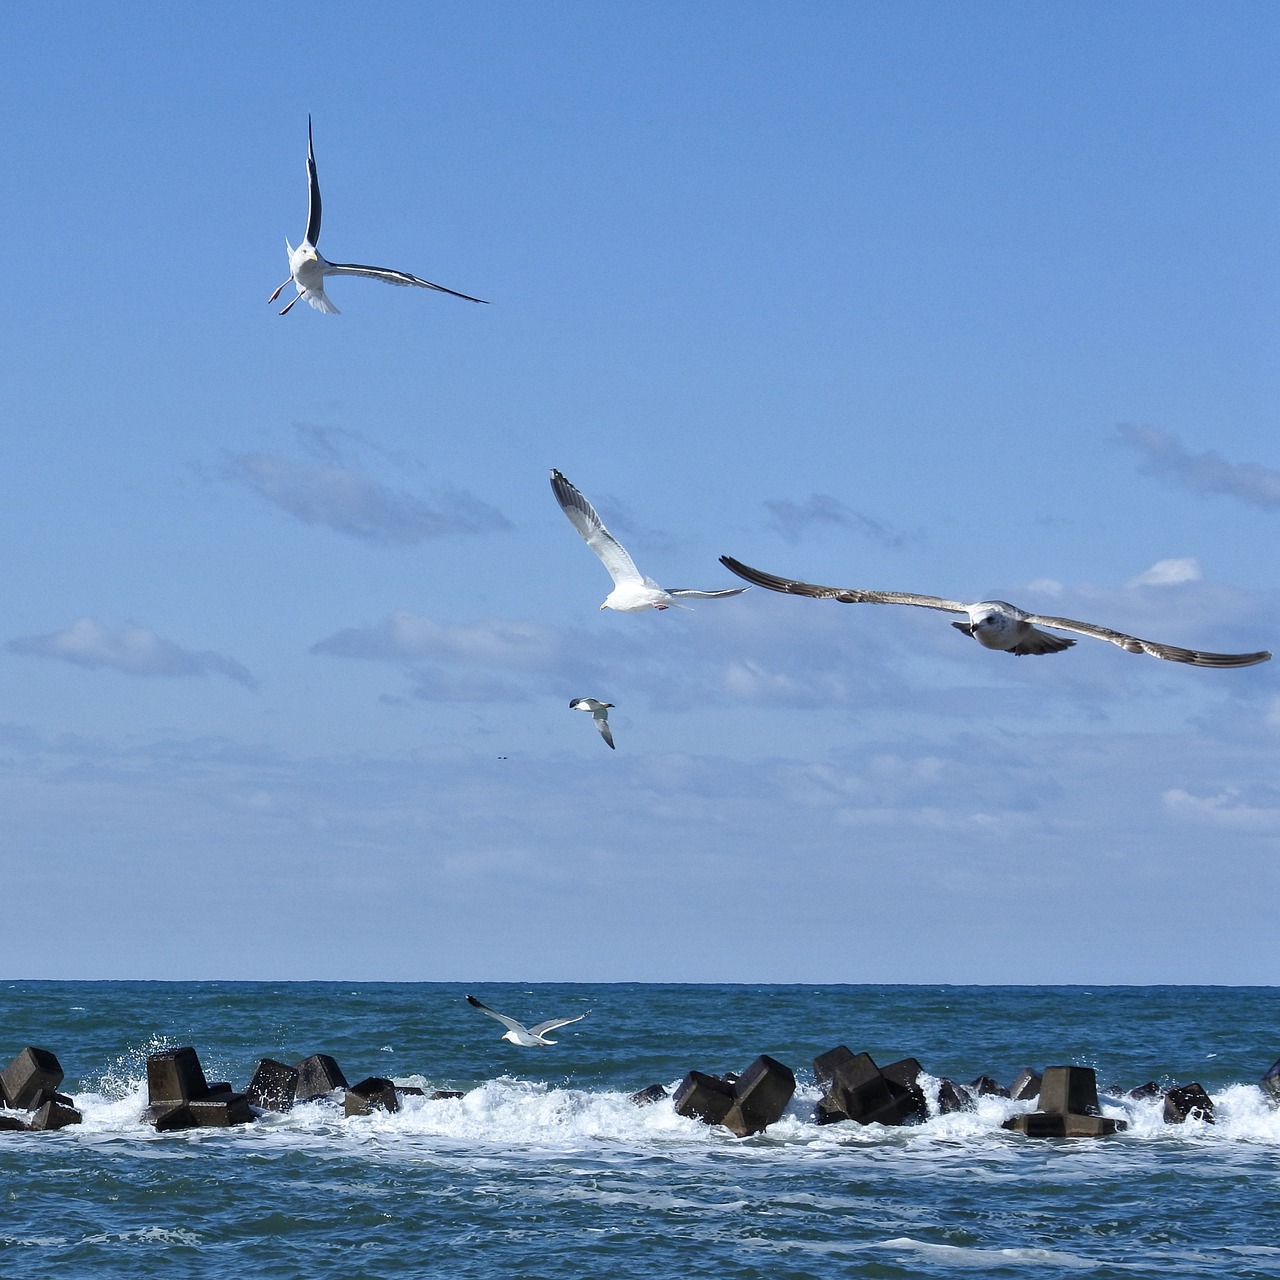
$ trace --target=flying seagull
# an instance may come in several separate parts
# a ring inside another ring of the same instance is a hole
[[[573,699],[569,705],[570,709],[575,709],[591,713],[596,727],[609,747],[616,749],[611,730],[608,723],[607,710],[615,705],[588,697]]]
[[[1107,641],[1131,653],[1144,653],[1167,660],[1205,667],[1227,668],[1248,666],[1271,659],[1271,653],[1223,654],[1181,648],[1135,637],[1090,623],[1065,618],[1028,613],[1005,601],[985,601],[969,604],[926,595],[821,586],[778,577],[750,567],[724,555],[720,562],[745,580],[774,591],[851,603],[880,603],[909,605],[968,615],[968,622],[952,622],[953,626],[977,640],[982,646],[1022,656],[1055,653],[1073,646],[1077,642],[1037,629],[1041,626],[1070,631]]]
[[[471,995],[466,995],[467,1002],[503,1024],[508,1029],[501,1038],[517,1045],[526,1046],[548,1046],[559,1042],[546,1039],[543,1033],[585,1019],[586,1013],[571,1018],[553,1019],[542,1022],[528,1028],[516,1020],[496,1012]]]
[[[279,314],[286,315],[299,299],[305,299],[315,309],[328,314],[339,313],[324,291],[324,277],[332,275],[351,275],[367,277],[402,286],[416,286],[444,292],[474,302],[484,301],[424,280],[406,272],[364,265],[331,263],[317,252],[321,223],[321,198],[312,143],[311,119],[308,115],[308,148],[307,167],[309,186],[309,210],[305,236],[297,250],[286,240],[291,275],[275,291],[267,301],[274,302],[291,280],[296,286],[298,293]]]
[[[592,505],[558,470],[551,469],[551,487],[562,509],[589,546],[601,560],[614,582],[614,587],[599,608],[635,612],[650,608],[664,610],[671,606],[684,607],[679,601],[690,598],[705,599],[735,596],[748,588],[733,588],[711,591],[678,588],[664,589],[651,579],[640,574],[628,553],[606,529]]]

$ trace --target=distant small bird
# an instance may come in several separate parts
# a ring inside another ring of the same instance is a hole
[[[606,529],[592,505],[557,469],[551,470],[551,484],[556,498],[568,518],[604,565],[614,582],[614,588],[599,608],[633,612],[650,608],[664,610],[671,606],[682,607],[679,600],[689,598],[707,599],[735,596],[748,588],[734,588],[711,591],[678,588],[664,589],[651,579],[640,574],[628,553]]]
[[[1135,637],[1094,624],[1058,617],[1032,614],[1004,601],[986,601],[970,604],[924,595],[822,586],[778,577],[745,565],[727,556],[720,556],[721,563],[747,581],[774,591],[818,598],[829,598],[848,603],[880,603],[909,605],[968,615],[968,621],[950,624],[988,648],[1023,656],[1061,652],[1077,643],[1037,629],[1043,625],[1108,641],[1131,653],[1145,653],[1162,659],[1204,667],[1229,668],[1248,666],[1269,660],[1272,655],[1267,650],[1248,654],[1224,654],[1180,648]]]
[[[273,303],[291,280],[296,285],[298,293],[279,314],[286,315],[299,300],[304,298],[312,307],[326,314],[340,314],[324,292],[324,277],[332,275],[352,275],[381,280],[396,285],[425,287],[478,303],[486,301],[445,288],[402,271],[364,265],[331,263],[318,253],[317,247],[321,225],[321,199],[312,143],[311,119],[308,115],[308,147],[307,168],[309,184],[309,211],[306,232],[301,245],[295,250],[286,238],[291,276],[274,291],[268,301]]]
[[[570,709],[575,709],[591,713],[596,727],[610,748],[615,748],[612,732],[608,722],[607,709],[613,708],[614,704],[599,701],[593,698],[586,697],[572,700],[569,704]]]
[[[467,995],[466,999],[471,1006],[480,1010],[498,1021],[508,1028],[502,1039],[521,1046],[549,1046],[559,1042],[546,1039],[543,1033],[584,1019],[590,1011],[572,1018],[554,1019],[545,1021],[528,1028],[519,1022],[495,1011],[471,995]]]

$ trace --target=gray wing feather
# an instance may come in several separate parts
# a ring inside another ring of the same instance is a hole
[[[1202,667],[1231,668],[1253,665],[1269,660],[1272,655],[1269,651],[1241,654],[1225,654],[1181,648],[1143,639],[1094,624],[1058,617],[1029,614],[1026,619],[1033,624],[1071,631],[1110,642],[1130,653],[1144,653],[1163,659]]]
[[[627,552],[606,528],[590,502],[557,469],[551,471],[551,485],[559,505],[591,549],[600,559],[616,584],[625,581],[643,582],[655,586],[641,575]]]
[[[666,588],[667,594],[671,596],[704,599],[727,597],[742,593],[751,588],[745,587],[707,591],[694,589]]]
[[[417,277],[409,273],[392,269],[356,264],[344,264],[325,262],[324,275],[336,274],[360,276],[380,280],[394,285],[423,287],[449,294],[453,296],[479,303],[486,303],[484,300],[464,294]]]
[[[312,124],[310,114],[308,120],[308,150],[307,165],[309,196],[309,207],[305,241],[316,248],[320,235],[322,206],[312,142]]]
[[[506,1026],[509,1030],[523,1032],[527,1030],[524,1025],[513,1019],[499,1013],[487,1006],[471,995],[467,995],[466,999],[470,1005],[482,1011]]]
[[[549,1020],[536,1024],[528,1029],[532,1035],[542,1035],[551,1030],[583,1020],[589,1014],[585,1013],[575,1017]]]
[[[756,585],[778,592],[805,596],[819,599],[828,598],[847,603],[875,603],[908,605],[958,613],[968,613],[968,607],[960,602],[927,595],[824,586],[780,577],[750,567],[728,556],[720,556],[720,562],[737,575]]]

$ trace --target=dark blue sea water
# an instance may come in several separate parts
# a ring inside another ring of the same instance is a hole
[[[1280,989],[608,985],[0,982],[0,1065],[29,1043],[57,1053],[85,1123],[51,1134],[0,1133],[0,1277],[329,1277],[725,1278],[1027,1276],[1280,1277],[1280,1115],[1256,1084],[1280,1051]],[[1096,1067],[1105,1113],[1129,1120],[1127,1133],[1100,1140],[1033,1140],[1001,1130],[1000,1121],[1029,1105],[986,1098],[977,1109],[898,1129],[812,1123],[812,1057],[841,1042],[884,1063],[912,1054],[933,1074],[967,1081],[985,1072],[1007,1083],[1021,1067],[1076,1063]],[[402,1112],[346,1119],[336,1098],[236,1129],[160,1134],[141,1122],[148,1052],[194,1044],[209,1078],[245,1086],[259,1058],[333,1054],[351,1082],[368,1075],[465,1092],[463,1100],[408,1099]],[[793,1066],[801,1084],[786,1117],[763,1135],[743,1140],[675,1115],[668,1103],[639,1109],[627,1095],[655,1081],[672,1087],[688,1070],[739,1071],[763,1051]],[[1203,1084],[1216,1102],[1216,1124],[1164,1125],[1159,1102],[1133,1102],[1117,1092],[1150,1081]],[[465,1005],[466,991],[526,1022],[591,1010],[547,1049],[506,1044],[498,1024]]]

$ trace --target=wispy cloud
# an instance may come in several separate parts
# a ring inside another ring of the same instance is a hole
[[[358,458],[342,450],[345,444],[380,453],[351,433],[299,427],[298,434],[308,458],[293,458],[274,452],[228,453],[222,477],[252,489],[259,496],[305,523],[325,525],[347,536],[379,545],[406,545],[441,537],[481,534],[512,529],[511,523],[500,511],[465,491],[450,485],[438,486],[424,496],[385,483],[372,476]]]
[[[375,660],[469,662],[491,667],[537,670],[550,668],[564,655],[565,647],[561,632],[534,622],[497,620],[468,624],[446,624],[404,611],[396,611],[381,621],[365,627],[344,629],[310,647],[313,653]]]
[[[89,617],[82,617],[62,630],[43,635],[16,638],[6,643],[9,652],[60,659],[90,669],[111,668],[131,675],[154,677],[185,677],[221,674],[249,688],[257,688],[257,681],[241,663],[215,652],[189,650],[159,636],[148,627],[128,626],[114,630]]]
[[[1215,451],[1194,454],[1187,452],[1178,437],[1153,427],[1123,424],[1117,429],[1124,443],[1138,452],[1142,459],[1142,470],[1148,474],[1164,477],[1195,493],[1228,495],[1248,504],[1271,510],[1280,508],[1280,471],[1254,463],[1231,463]]]
[[[1197,559],[1193,557],[1164,559],[1158,562],[1129,581],[1128,586],[1133,587],[1153,586],[1160,587],[1181,585],[1200,581],[1203,575]]]
[[[766,501],[764,505],[770,512],[774,526],[789,541],[798,542],[813,528],[843,528],[855,531],[886,547],[901,547],[906,537],[883,522],[852,509],[835,497],[814,493],[803,503],[781,500]]]

